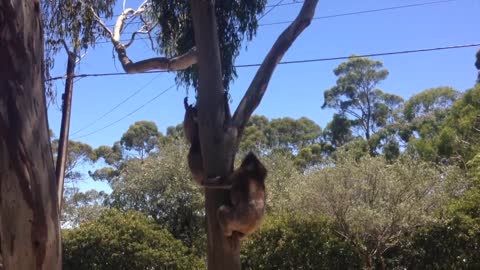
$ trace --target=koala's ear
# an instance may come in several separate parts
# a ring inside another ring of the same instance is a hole
[[[260,163],[260,162],[256,156],[251,152],[249,152],[245,157],[242,162],[241,167],[248,169],[255,169],[258,163],[259,165]]]

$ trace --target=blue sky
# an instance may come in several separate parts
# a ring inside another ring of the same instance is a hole
[[[372,13],[316,20],[303,32],[284,57],[283,61],[331,57],[446,46],[480,42],[478,31],[478,17],[480,13],[480,0],[457,0],[429,5]],[[99,132],[83,137],[78,137],[103,127],[121,118],[174,84],[174,73],[160,73],[106,77],[89,77],[78,80],[74,86],[70,139],[82,141],[96,147],[103,145],[113,145],[135,120],[153,120],[164,134],[168,127],[182,122],[184,110],[182,103],[187,90],[175,87],[127,118]],[[472,87],[475,81],[477,72],[474,65],[476,48],[465,48],[449,50],[379,57],[373,58],[383,62],[390,73],[389,77],[379,86],[383,91],[396,94],[406,98],[425,89],[441,86],[450,86],[462,91]],[[342,61],[334,61],[281,65],[276,68],[262,102],[255,112],[269,118],[290,117],[297,118],[305,116],[313,120],[322,127],[331,119],[332,111],[319,108],[323,102],[323,91],[333,86],[336,80],[332,70]],[[433,2],[408,0],[319,0],[315,17],[403,5]],[[286,28],[285,24],[258,27],[257,36],[247,46],[236,60],[236,64],[260,63],[280,33]],[[77,69],[76,74],[90,73],[123,72],[121,66],[113,55],[111,43],[103,43],[90,50]],[[238,78],[232,83],[231,90],[233,112],[258,68],[238,68]],[[278,6],[263,18],[259,24],[291,20],[295,18],[301,5]],[[130,58],[134,61],[156,56],[145,40],[138,40],[128,51]],[[149,85],[127,102],[90,127],[78,133],[74,133],[102,115],[150,81]],[[50,105],[48,112],[50,128],[58,135],[60,126],[61,113],[58,106]],[[61,54],[57,57],[56,66],[52,72],[53,76],[65,74],[65,56]],[[64,82],[56,81],[58,97],[63,93]],[[136,7],[139,1],[127,1],[127,6]],[[279,0],[271,0],[268,5],[276,4]],[[194,89],[189,89],[191,102]],[[293,0],[283,0],[287,4]]]

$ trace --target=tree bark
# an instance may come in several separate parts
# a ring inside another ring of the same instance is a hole
[[[234,148],[232,142],[235,138],[235,133],[227,127],[230,118],[226,118],[225,103],[217,28],[213,1],[191,0],[192,14],[195,36],[195,41],[198,52],[199,82],[197,105],[199,129],[204,168],[208,176],[221,176],[229,174],[233,167]],[[240,252],[238,239],[224,237],[217,219],[217,209],[224,204],[229,204],[229,192],[224,190],[217,190],[207,189],[205,193],[207,226],[207,261],[209,270],[235,270],[240,269]]]
[[[43,36],[39,1],[18,1],[0,0],[0,146],[0,232],[1,246],[4,268],[11,270],[30,270],[34,269],[55,270],[61,268],[61,257],[58,207],[55,177],[46,114],[46,103],[43,82]]]
[[[76,63],[76,49],[73,53],[67,50],[68,57],[67,62],[67,75],[63,97],[61,126],[58,147],[58,151],[55,172],[58,190],[57,189],[58,195],[59,211],[61,212],[63,197],[64,186],[65,170],[68,157],[67,155],[68,151],[68,143],[70,123],[71,113],[71,108],[73,92],[73,79]]]

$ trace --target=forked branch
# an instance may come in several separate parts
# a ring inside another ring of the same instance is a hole
[[[233,116],[233,125],[237,127],[240,135],[242,132],[248,120],[259,104],[265,92],[273,72],[275,68],[282,58],[285,53],[290,47],[296,39],[311,22],[313,17],[318,0],[306,0],[303,5],[297,17],[278,38],[263,61],[255,76],[235,112]]]
[[[124,28],[126,19],[142,15],[150,5],[150,1],[145,1],[135,10],[131,8],[124,8],[123,12],[118,17],[114,26],[113,31],[105,24],[95,12],[93,8],[90,5],[90,10],[93,14],[94,18],[106,32],[108,36],[109,36],[120,61],[125,72],[131,74],[144,72],[152,70],[160,70],[173,71],[184,70],[197,63],[197,52],[194,47],[184,54],[173,58],[163,57],[155,57],[136,62],[134,62],[128,57],[126,49],[132,44],[137,34],[149,34],[153,27],[144,24],[144,28],[136,31],[132,35],[128,43],[124,44],[121,41],[121,34]]]

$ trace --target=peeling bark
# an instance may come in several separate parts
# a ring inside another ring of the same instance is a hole
[[[61,268],[61,256],[57,196],[52,154],[49,140],[48,125],[46,115],[46,104],[43,81],[43,37],[39,1],[19,1],[0,0],[0,60],[0,130],[0,234],[3,262],[5,269],[14,270],[48,269],[53,270]]]

